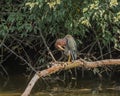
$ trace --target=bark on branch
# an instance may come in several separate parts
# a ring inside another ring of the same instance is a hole
[[[77,67],[79,67],[92,68],[105,66],[112,65],[120,65],[120,59],[109,59],[97,61],[92,62],[88,62],[82,59],[78,59],[80,60],[76,60],[73,62],[50,62],[53,66],[47,69],[37,72],[31,80],[28,85],[24,92],[21,96],[29,96],[30,93],[33,87],[39,78],[41,78],[49,75],[59,71],[60,70],[65,70]]]

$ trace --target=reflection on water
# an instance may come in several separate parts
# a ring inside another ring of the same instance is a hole
[[[37,85],[38,88],[34,88],[34,90],[32,90],[32,95],[30,96],[120,96],[120,86],[114,87],[112,83],[110,82],[112,81],[107,82],[109,81],[107,80],[101,83],[98,82],[100,81],[84,80],[80,80],[77,84],[78,86],[74,88],[66,87],[66,88],[62,86],[63,87],[57,86],[55,85],[48,89],[37,89],[39,88]],[[28,81],[27,80],[24,76],[11,76],[8,82],[7,81],[7,86],[4,86],[4,88],[2,83],[4,82],[4,81],[0,79],[0,96],[20,96],[24,90],[27,85]],[[44,87],[44,84],[38,84],[43,87]],[[40,83],[39,81],[38,83]]]
[[[26,81],[24,80],[26,80],[24,76],[20,76],[16,75],[18,76],[13,76],[9,77],[9,80],[6,80],[2,78],[0,78],[0,96],[20,96],[21,92],[22,92],[23,88],[26,88],[24,86],[26,85]]]

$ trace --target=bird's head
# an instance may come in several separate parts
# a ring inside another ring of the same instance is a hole
[[[59,50],[64,50],[64,48],[66,45],[66,39],[62,38],[64,39],[57,39],[55,43],[55,47]]]

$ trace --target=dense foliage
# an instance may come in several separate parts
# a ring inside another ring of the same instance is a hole
[[[54,47],[54,43],[57,38],[59,38],[63,37],[67,34],[70,34],[74,36],[78,45],[78,54],[80,53],[79,57],[81,57],[88,60],[94,60],[108,58],[119,58],[119,54],[115,53],[120,51],[120,11],[119,12],[120,6],[120,1],[116,0],[1,0],[0,3],[0,39],[0,68],[5,72],[7,71],[3,68],[5,62],[6,64],[8,60],[11,57],[13,62],[18,61],[16,62],[22,64],[27,62],[34,66],[38,68],[43,64],[47,64],[48,61],[51,61],[51,57],[50,57],[41,37],[40,32],[42,33],[48,45],[52,51],[53,55],[58,59],[60,59],[56,57],[61,57],[61,55]]]

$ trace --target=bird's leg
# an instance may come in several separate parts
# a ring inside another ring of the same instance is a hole
[[[71,60],[71,55],[69,50],[68,58],[68,62],[72,61]]]

